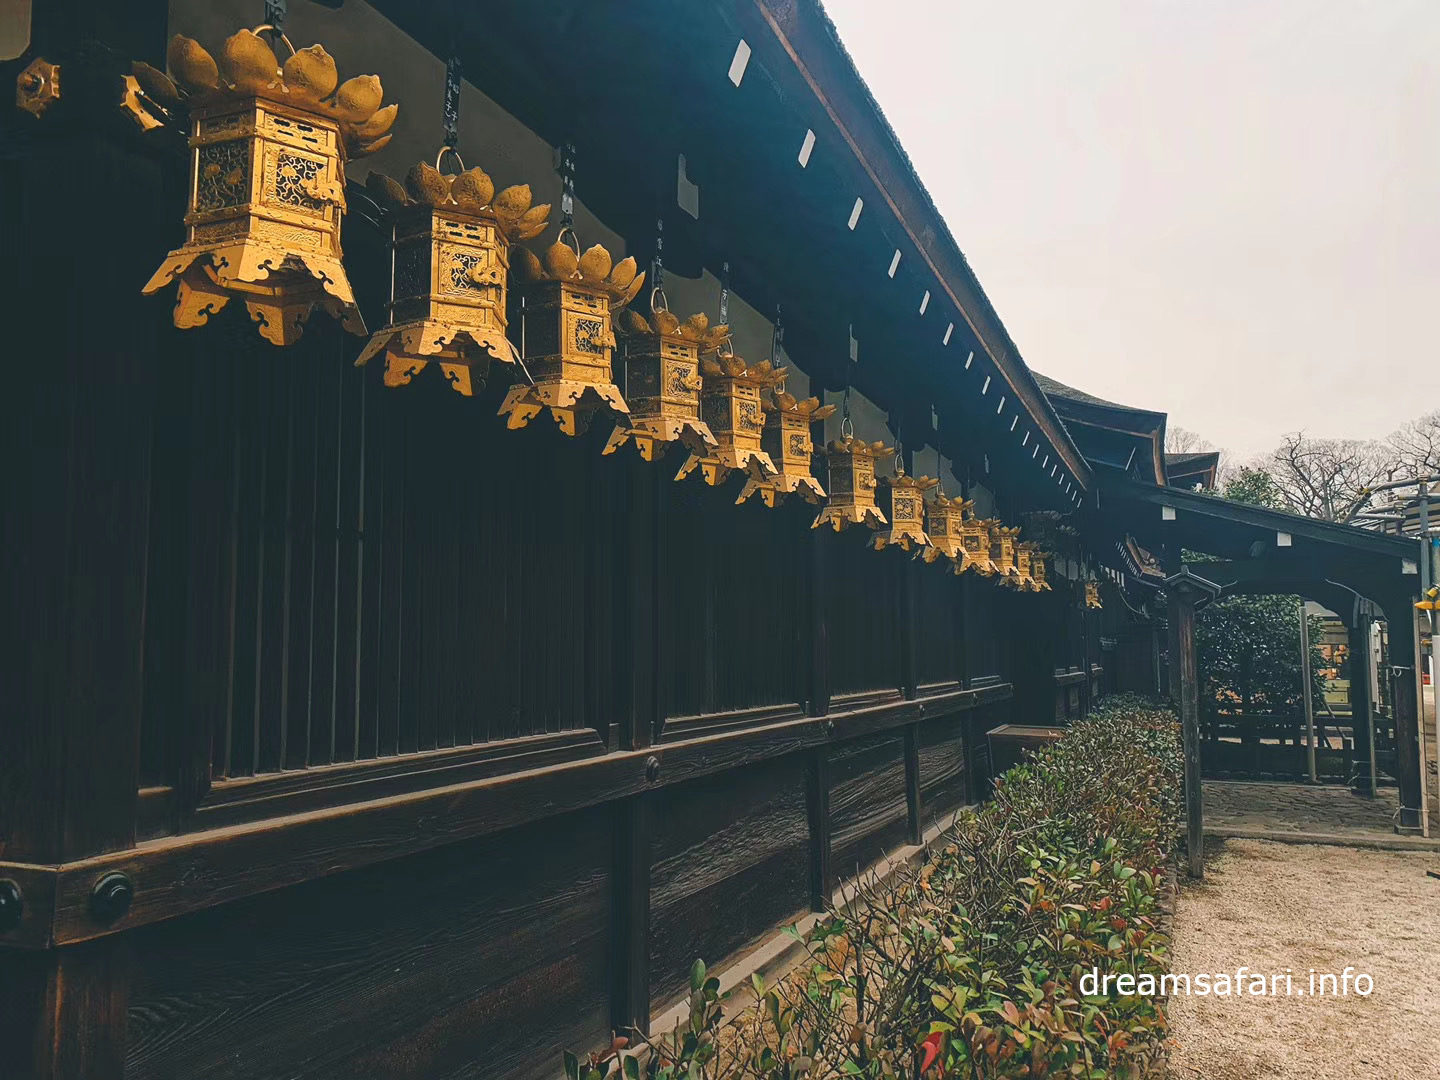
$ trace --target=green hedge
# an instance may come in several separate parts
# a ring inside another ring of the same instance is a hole
[[[620,1076],[652,1080],[824,1080],[831,1077],[963,1078],[1147,1076],[1161,1068],[1166,1024],[1162,1003],[1153,995],[1097,993],[1085,975],[1130,974],[1145,988],[1168,969],[1168,939],[1157,928],[1157,904],[1181,815],[1182,762],[1174,714],[1137,698],[1119,697],[1071,728],[1060,741],[1000,778],[992,801],[962,817],[928,862],[881,879],[861,879],[851,902],[823,917],[804,938],[810,961],[774,987],[755,979],[757,1002],[731,1023],[716,980],[698,960],[692,973],[689,1019],[651,1040],[619,1038],[608,1054],[564,1058],[570,1080]]]

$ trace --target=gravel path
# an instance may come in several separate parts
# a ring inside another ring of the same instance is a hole
[[[1182,888],[1176,916],[1173,972],[1186,974],[1232,972],[1242,964],[1267,976],[1290,970],[1293,989],[1307,991],[1310,971],[1340,973],[1347,965],[1374,978],[1369,997],[1273,996],[1172,996],[1168,1007],[1173,1029],[1171,1080],[1233,1080],[1259,1078],[1431,1080],[1440,1074],[1440,880],[1427,877],[1426,869],[1440,869],[1440,857],[1429,853],[1390,852],[1236,839],[1208,848],[1206,881]]]

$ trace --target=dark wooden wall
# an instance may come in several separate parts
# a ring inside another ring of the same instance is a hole
[[[829,896],[838,882],[987,790],[987,729],[1055,715],[1056,671],[1076,667],[1076,648],[1035,650],[1074,595],[1030,598],[866,545],[864,532],[811,532],[808,505],[734,507],[735,489],[670,482],[678,457],[647,466],[630,450],[602,457],[606,425],[567,440],[544,419],[511,433],[495,415],[506,373],[468,400],[430,378],[396,391],[351,364],[360,344],[317,315],[296,347],[269,346],[237,309],[185,334],[170,326],[170,296],[142,300],[137,290],[178,235],[180,181],[171,150],[95,125],[77,110],[4,159],[3,223],[29,258],[7,261],[1,289],[22,367],[0,405],[9,481],[1,504],[0,673],[11,721],[0,725],[0,875],[23,888],[25,918],[0,934],[0,1058],[7,1077],[536,1077],[553,1075],[562,1046],[586,1047],[675,998],[696,955],[714,964]],[[385,269],[384,234],[355,212],[346,222],[347,267],[373,319]],[[88,899],[101,875],[119,872],[135,890],[124,914],[101,915]],[[126,199],[96,243],[95,185]]]

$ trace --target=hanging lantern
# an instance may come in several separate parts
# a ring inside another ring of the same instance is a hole
[[[575,435],[587,426],[590,415],[602,406],[626,418],[629,408],[613,382],[612,359],[615,344],[610,311],[629,302],[639,291],[646,275],[637,272],[633,256],[615,264],[606,248],[596,244],[581,254],[572,230],[566,229],[541,258],[520,245],[511,249],[511,267],[521,303],[521,366],[528,380],[511,387],[499,410],[511,429],[521,428],[546,408],[566,435]]]
[[[990,519],[976,519],[971,510],[967,508],[962,526],[961,541],[961,559],[956,569],[957,575],[971,570],[984,577],[990,577],[997,573],[997,568],[991,557],[991,529],[999,523]]]
[[[1085,581],[1085,607],[1091,609],[1100,609],[1104,607],[1100,597],[1098,589],[1098,581]]]
[[[1039,591],[1038,587],[1033,576],[1033,558],[1036,546],[1030,542],[1021,542],[1016,545],[1015,554],[1017,586],[1021,591],[1034,592]]]
[[[699,355],[703,349],[713,349],[728,336],[728,326],[710,327],[706,314],[693,315],[683,323],[662,305],[648,319],[633,309],[624,310],[617,321],[623,340],[629,420],[618,422],[603,452],[608,455],[631,440],[645,461],[653,461],[669,443],[680,441],[695,454],[703,456],[719,450],[717,440],[700,416],[700,394]]]
[[[974,504],[959,497],[950,498],[937,490],[935,498],[927,503],[925,521],[929,544],[922,553],[925,563],[934,563],[943,556],[955,561],[955,573],[962,573],[963,547],[962,538],[966,513]]]
[[[768,359],[750,366],[727,347],[702,358],[701,414],[718,443],[716,449],[702,454],[693,452],[676,475],[676,480],[686,477],[698,466],[706,483],[713,486],[724,482],[732,471],[743,471],[754,480],[767,481],[779,472],[762,446],[763,420],[762,397],[784,381],[787,369],[774,367]],[[748,484],[736,501],[741,503],[759,488]]]
[[[879,441],[868,443],[849,434],[831,443],[826,447],[829,499],[812,524],[812,528],[828,522],[838,533],[852,523],[864,523],[874,530],[888,523],[876,502],[876,486],[875,463],[877,459],[894,453],[894,449]]]
[[[1046,581],[1048,554],[1037,549],[1032,553],[1031,562],[1031,572],[1037,591],[1052,591],[1052,587]]]
[[[289,48],[286,37],[265,25],[253,32],[243,29],[226,41],[218,64],[199,44],[178,34],[169,44],[168,59],[178,92],[189,106],[190,178],[186,243],[170,254],[142,291],[148,295],[175,281],[179,285],[173,323],[182,330],[202,325],[233,298],[242,299],[264,338],[279,346],[297,342],[312,310],[319,305],[355,334],[366,332],[341,260],[340,227],[345,204],[344,162],[384,146],[398,107],[381,108],[382,88],[377,76],[360,76],[339,84],[334,62],[319,44],[292,54],[281,69],[271,45],[258,35],[266,30]]]
[[[991,560],[995,566],[995,571],[1002,585],[1018,585],[1018,577],[1015,566],[1015,543],[1020,527],[1008,527],[996,523],[991,532]]]
[[[468,397],[484,382],[491,360],[514,364],[518,356],[507,338],[506,301],[510,239],[528,239],[545,230],[550,205],[531,206],[530,187],[520,184],[495,193],[492,179],[479,168],[463,169],[457,176],[439,172],[443,149],[434,168],[422,162],[410,170],[403,185],[380,172],[371,172],[366,185],[379,203],[391,212],[393,227],[391,287],[388,324],[374,334],[355,362],[359,367],[384,350],[386,387],[402,386],[434,361],[455,390]]]
[[[901,462],[897,456],[895,476],[883,480],[890,492],[890,521],[888,529],[876,533],[871,539],[871,546],[878,551],[890,545],[905,551],[924,549],[930,542],[924,528],[925,504],[925,493],[939,483],[938,479],[926,476],[912,477],[905,473]]]
[[[772,461],[779,464],[775,476],[761,480],[750,474],[745,487],[758,489],[766,506],[774,508],[789,494],[798,494],[809,503],[816,504],[826,493],[812,472],[813,444],[810,426],[827,418],[835,412],[834,405],[821,405],[818,398],[812,397],[802,401],[780,388],[761,400],[766,414],[762,446]],[[741,502],[751,493],[742,491]]]

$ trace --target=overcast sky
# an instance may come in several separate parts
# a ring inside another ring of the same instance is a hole
[[[1285,432],[1375,438],[1440,403],[1440,0],[1015,0],[823,0],[844,41],[1031,368],[1104,397],[1169,413],[1170,420],[1243,457],[1270,449]]]

